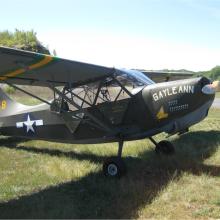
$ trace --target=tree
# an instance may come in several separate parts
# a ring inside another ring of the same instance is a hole
[[[220,79],[220,66],[217,66],[213,68],[210,72],[210,77],[213,79]]]
[[[211,79],[214,80],[220,80],[220,66],[217,66],[213,68],[209,71],[199,72],[199,76],[200,75],[206,76],[206,77]]]
[[[53,56],[57,56],[57,53],[55,49],[53,51]]]
[[[37,33],[32,30],[30,31],[26,31],[15,29],[15,31],[13,32],[9,32],[8,30],[0,32],[0,46],[4,46],[16,48],[30,51],[35,52],[46,54],[50,54],[49,50],[37,39]]]

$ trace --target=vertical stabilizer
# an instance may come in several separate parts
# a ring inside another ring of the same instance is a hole
[[[25,105],[20,104],[13,100],[0,88],[0,117],[9,116],[7,115],[12,115],[21,110],[25,109]]]

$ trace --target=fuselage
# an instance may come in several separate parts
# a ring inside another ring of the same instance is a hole
[[[2,135],[25,137],[33,139],[40,139],[60,142],[79,143],[93,143],[118,141],[119,139],[128,140],[132,140],[139,139],[151,136],[161,132],[165,132],[172,134],[180,132],[205,118],[214,99],[214,94],[206,94],[202,92],[202,88],[211,82],[205,78],[190,79],[174,81],[148,85],[139,89],[136,94],[124,99],[115,101],[104,102],[91,107],[87,107],[86,112],[95,117],[91,118],[79,110],[72,111],[66,110],[59,112],[47,105],[40,105],[36,107],[25,107],[11,100],[5,95],[1,94],[1,100],[7,102],[6,108],[1,110],[0,117],[0,131]],[[110,129],[106,130],[94,124],[94,118],[102,122]]]

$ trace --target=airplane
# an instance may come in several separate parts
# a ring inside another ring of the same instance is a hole
[[[64,143],[85,144],[118,142],[118,155],[107,158],[103,164],[103,172],[106,177],[122,177],[126,171],[126,167],[122,158],[123,142],[147,138],[155,145],[155,151],[160,154],[170,155],[174,153],[175,149],[172,143],[166,140],[156,142],[153,136],[164,131],[167,135],[182,134],[188,131],[189,127],[203,120],[207,115],[215,96],[215,92],[220,90],[220,85],[219,81],[212,82],[204,77],[198,77],[158,83],[153,81],[154,75],[158,78],[159,74],[151,74],[151,79],[145,74],[136,70],[118,69],[63,59],[57,57],[5,47],[0,47],[0,82],[8,85],[30,96],[39,100],[44,103],[34,106],[24,105],[13,100],[0,89],[0,135],[22,137],[31,139],[46,140]],[[38,95],[24,89],[24,85],[46,87],[53,91],[53,99],[48,101]]]

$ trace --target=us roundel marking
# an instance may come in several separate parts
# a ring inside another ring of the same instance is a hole
[[[34,133],[35,133],[34,126],[34,125],[37,126],[43,126],[43,121],[42,119],[36,120],[32,120],[31,121],[30,116],[28,113],[27,120],[22,122],[17,122],[16,125],[17,128],[23,128],[25,125],[26,129],[26,133],[28,133],[30,131]]]

